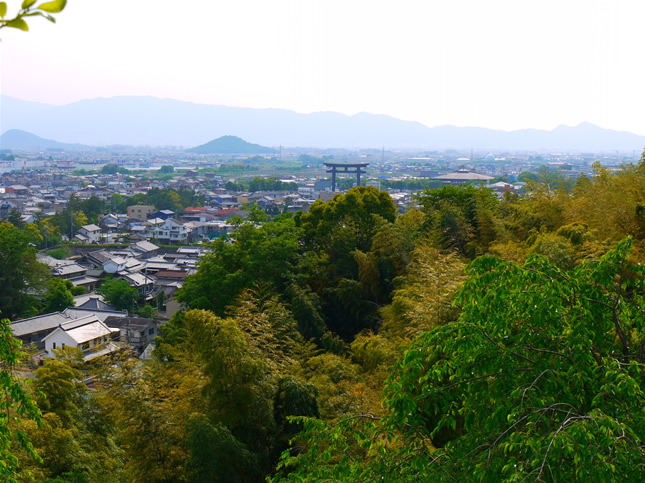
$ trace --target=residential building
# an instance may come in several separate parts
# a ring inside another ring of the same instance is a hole
[[[81,349],[85,361],[93,359],[102,355],[108,354],[116,350],[117,346],[112,342],[113,336],[119,333],[119,329],[111,329],[92,314],[78,319],[66,322],[61,324],[47,336],[43,340],[45,347],[45,356],[49,358],[57,358],[54,349],[66,347],[77,347]]]
[[[137,253],[139,257],[144,258],[149,258],[154,257],[158,254],[159,247],[156,245],[147,241],[140,241],[132,245],[132,249]]]
[[[115,256],[104,262],[103,266],[103,270],[107,273],[112,274],[126,269],[127,259],[119,256]]]
[[[76,238],[85,243],[99,243],[101,235],[101,228],[94,224],[90,224],[84,226],[79,229],[77,233]]]
[[[189,231],[187,224],[170,217],[159,227],[155,229],[155,239],[161,243],[174,244],[182,244],[187,243],[188,239]]]
[[[175,212],[171,210],[161,210],[151,214],[150,218],[160,218],[164,220],[166,220],[175,216]]]
[[[158,334],[159,320],[155,319],[135,317],[111,317],[105,320],[105,323],[112,331],[119,330],[119,341],[126,343],[142,352],[149,343],[151,343]]]
[[[22,341],[24,345],[36,344],[38,348],[44,348],[43,338],[50,333],[61,324],[72,320],[70,316],[60,312],[55,312],[13,322],[11,328],[14,336]]]
[[[154,207],[150,205],[133,205],[127,207],[127,214],[129,219],[135,219],[143,222],[147,220],[148,216],[154,212]]]

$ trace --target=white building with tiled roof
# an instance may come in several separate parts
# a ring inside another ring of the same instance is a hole
[[[60,312],[55,312],[17,321],[12,323],[11,327],[14,337],[22,340],[25,345],[34,343],[40,346],[42,339],[63,323],[69,322],[72,318],[68,315]]]
[[[101,232],[101,228],[94,224],[89,224],[82,227],[78,230],[78,234],[87,239],[88,243],[99,243],[100,239]]]
[[[116,345],[112,343],[113,334],[118,334],[119,329],[111,329],[97,318],[94,314],[84,317],[60,324],[58,327],[43,339],[45,346],[45,356],[51,358],[57,358],[54,349],[66,347],[77,347],[81,349],[83,353],[84,360],[90,360],[96,357],[110,353],[117,349]]]

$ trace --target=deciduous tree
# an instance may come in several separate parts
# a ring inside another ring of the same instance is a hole
[[[15,366],[23,360],[25,354],[20,351],[21,342],[13,337],[9,319],[1,319],[0,324],[0,454],[0,475],[4,481],[11,482],[23,481],[20,472],[20,464],[15,454],[17,449],[24,451],[28,457],[40,462],[40,458],[34,450],[26,434],[22,428],[15,426],[22,420],[33,420],[38,426],[41,422],[41,414],[36,403],[28,391],[24,389],[23,383],[14,373]]]
[[[126,280],[109,280],[104,282],[97,292],[104,295],[106,302],[110,303],[120,310],[129,310],[132,312],[139,297],[138,290],[130,285]]]
[[[645,438],[644,344],[645,334],[643,267],[629,262],[630,240],[626,240],[598,260],[588,260],[568,273],[535,254],[522,266],[492,258],[483,257],[470,264],[467,280],[457,299],[463,308],[459,321],[438,326],[420,335],[398,364],[387,386],[385,404],[390,414],[381,421],[366,414],[345,420],[334,426],[314,420],[305,422],[308,450],[294,457],[285,454],[285,465],[296,464],[285,479],[296,481],[301,474],[316,479],[414,481],[421,479],[437,481],[471,478],[486,481],[570,481],[578,479],[640,481],[645,478],[643,442]],[[359,448],[350,454],[342,451],[348,448]]]
[[[45,305],[42,311],[45,313],[49,313],[53,312],[62,311],[69,307],[74,307],[74,297],[70,289],[74,286],[68,281],[57,278],[51,280],[51,286],[45,298]]]
[[[216,239],[211,246],[212,252],[200,260],[198,272],[186,278],[186,282],[178,294],[178,299],[190,308],[209,309],[222,316],[226,307],[232,305],[243,289],[252,287],[255,283],[269,283],[279,291],[284,290],[296,272],[301,256],[301,230],[296,227],[293,218],[284,216],[258,227],[253,222],[244,222],[226,239]]]
[[[34,249],[30,247],[27,237],[23,232],[5,221],[0,223],[0,280],[0,315],[8,317],[14,317],[18,315],[27,315],[35,311],[36,296],[44,291],[46,281],[49,277],[49,271],[45,265],[37,261]]]

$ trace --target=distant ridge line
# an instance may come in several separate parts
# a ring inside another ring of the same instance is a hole
[[[134,96],[90,99],[59,106],[24,101],[3,95],[1,99],[2,131],[16,129],[39,134],[42,138],[68,144],[80,143],[87,146],[129,145],[134,146],[176,146],[192,148],[228,135],[250,140],[261,146],[296,146],[316,148],[364,148],[407,149],[417,151],[455,149],[459,150],[520,151],[609,152],[643,150],[645,137],[624,131],[605,129],[589,123],[582,123],[577,126],[559,126],[553,130],[525,129],[506,131],[485,128],[446,126],[428,127],[418,122],[402,120],[386,115],[360,113],[350,116],[333,112],[300,113],[283,109],[258,109],[199,104],[176,100]]]

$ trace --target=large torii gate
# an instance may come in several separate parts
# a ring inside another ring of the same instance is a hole
[[[327,173],[332,173],[332,191],[336,191],[336,176],[337,172],[343,173],[356,174],[356,185],[360,187],[360,180],[361,174],[366,174],[365,170],[369,163],[333,163],[325,162],[324,164],[327,168]]]

